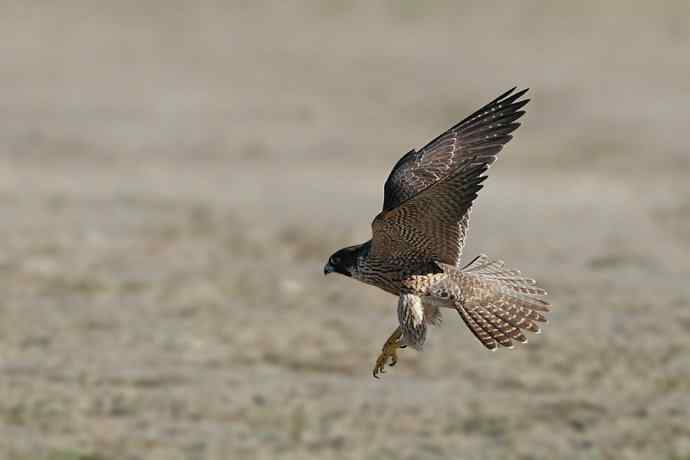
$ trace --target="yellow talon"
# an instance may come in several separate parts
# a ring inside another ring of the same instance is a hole
[[[390,357],[390,366],[394,366],[397,362],[397,349],[402,348],[399,340],[401,336],[401,332],[398,327],[391,335],[382,347],[382,351],[377,358],[375,366],[373,370],[373,376],[378,379],[380,374],[385,373],[385,366]]]

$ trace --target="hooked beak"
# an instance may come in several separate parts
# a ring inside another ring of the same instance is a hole
[[[324,267],[324,275],[327,275],[335,271],[335,268],[329,263],[327,263]]]

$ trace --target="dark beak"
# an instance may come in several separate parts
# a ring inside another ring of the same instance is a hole
[[[335,271],[335,268],[329,263],[327,263],[324,267],[324,275],[327,275]]]

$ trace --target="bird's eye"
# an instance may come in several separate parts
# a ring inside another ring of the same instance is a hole
[[[329,263],[333,265],[337,265],[337,264],[339,261],[340,260],[336,257],[331,257]]]

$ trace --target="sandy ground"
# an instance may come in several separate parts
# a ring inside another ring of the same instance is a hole
[[[350,458],[355,459],[690,459],[690,158],[686,133],[690,124],[690,5],[680,1],[662,6],[588,2],[557,6],[542,1],[496,7],[444,2],[422,7],[416,2],[353,3],[333,0],[311,3],[240,2],[224,6],[175,2],[116,2],[4,3],[0,11],[0,293],[0,459],[33,460]],[[447,314],[423,353],[403,351],[400,364],[377,382],[369,374],[377,352],[396,323],[394,297],[341,277],[323,277],[322,264],[335,249],[368,238],[370,221],[380,207],[383,181],[396,159],[515,83],[533,88],[526,122],[494,167],[474,213],[467,256],[485,252],[539,279],[556,308],[544,333],[512,351],[486,352],[456,316]]]

